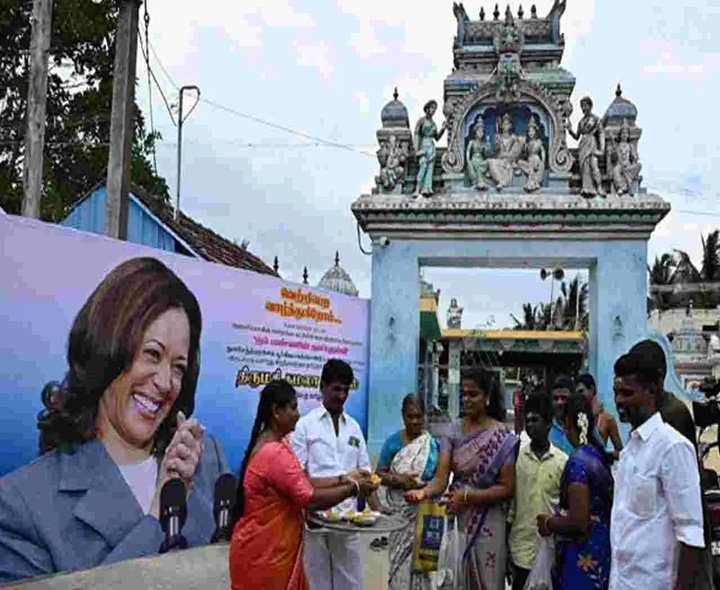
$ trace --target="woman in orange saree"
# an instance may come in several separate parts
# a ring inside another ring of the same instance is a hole
[[[285,438],[294,428],[299,417],[296,392],[290,384],[283,380],[274,380],[261,391],[255,422],[246,454],[241,470],[234,513],[235,524],[229,552],[231,590],[309,590],[302,560],[304,520],[304,510],[329,508],[364,490],[368,483],[340,477],[329,487],[313,487]]]

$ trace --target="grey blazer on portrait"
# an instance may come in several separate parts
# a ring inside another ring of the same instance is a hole
[[[0,583],[55,573],[79,570],[128,559],[157,554],[164,537],[159,521],[152,516],[144,515],[130,488],[100,441],[93,440],[76,447],[74,454],[53,451],[24,466],[0,479]],[[207,544],[215,529],[213,510],[214,483],[219,474],[229,472],[221,447],[215,439],[206,435],[205,449],[196,473],[192,492],[188,501],[188,516],[182,532],[191,547]]]

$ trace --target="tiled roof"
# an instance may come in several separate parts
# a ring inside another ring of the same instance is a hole
[[[223,237],[189,217],[181,212],[178,221],[174,217],[174,210],[169,205],[142,188],[133,186],[131,192],[166,225],[181,238],[200,256],[207,261],[214,262],[263,274],[278,276],[276,272],[259,258],[248,251]]]

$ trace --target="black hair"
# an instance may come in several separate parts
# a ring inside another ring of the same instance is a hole
[[[661,383],[665,376],[663,367],[659,365],[657,357],[645,355],[643,350],[638,350],[627,353],[618,358],[614,365],[614,373],[616,377],[632,377],[644,385],[656,395],[656,405],[660,403],[659,399],[664,392]]]
[[[296,400],[297,394],[293,386],[284,379],[270,381],[260,393],[256,415],[250,438],[240,470],[233,516],[233,525],[243,516],[245,505],[244,481],[250,459],[259,436],[264,429],[268,427],[272,416],[273,406],[282,408],[286,407]]]
[[[414,406],[418,408],[423,415],[425,412],[424,404],[420,397],[413,393],[412,393],[405,396],[402,401],[402,406],[401,408],[402,414],[405,414],[409,407]]]
[[[588,422],[587,435],[587,444],[595,447],[606,461],[611,462],[611,457],[607,452],[603,443],[597,437],[594,414],[590,403],[585,396],[577,392],[573,392],[568,399],[565,411],[565,419],[571,423],[578,431],[580,430],[578,420],[580,414],[585,414]]]
[[[523,409],[525,416],[532,412],[540,415],[542,419],[549,423],[552,423],[554,414],[552,397],[544,393],[532,393],[526,398]]]
[[[487,415],[492,418],[500,422],[504,422],[506,415],[506,411],[499,381],[494,371],[479,367],[470,369],[463,373],[462,379],[473,381],[478,387],[488,398]]]
[[[586,388],[594,390],[595,392],[597,391],[596,382],[593,376],[589,373],[585,373],[578,376],[576,380],[577,384],[583,384]]]
[[[344,361],[339,359],[329,359],[324,366],[321,375],[320,384],[321,388],[327,385],[338,382],[344,385],[348,386],[352,385],[354,378],[354,374],[350,365]]]
[[[573,381],[570,377],[564,376],[560,376],[555,379],[552,388],[553,391],[557,389],[568,389],[571,393],[575,393],[575,385]]]
[[[643,364],[649,367],[653,367],[664,378],[667,372],[667,363],[665,354],[661,346],[657,342],[647,339],[635,344],[628,352],[629,355],[637,356],[643,358]]]

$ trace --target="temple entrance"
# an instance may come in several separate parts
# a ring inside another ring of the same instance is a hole
[[[418,393],[425,402],[431,421],[446,422],[462,414],[462,401],[460,393],[460,377],[467,369],[480,366],[496,371],[505,393],[504,405],[508,412],[508,422],[512,423],[515,391],[523,384],[525,388],[532,382],[536,390],[548,390],[557,377],[576,375],[586,368],[587,334],[590,304],[586,271],[571,269],[502,270],[474,269],[434,269],[423,269],[420,284],[420,336],[418,366]]]
[[[642,131],[637,125],[637,108],[618,91],[602,117],[595,115],[593,101],[587,97],[579,101],[583,113],[572,123],[574,76],[560,66],[564,49],[560,23],[566,3],[556,2],[546,17],[516,18],[508,10],[503,18],[471,20],[460,4],[455,10],[459,29],[453,46],[454,69],[445,81],[442,105],[429,99],[411,129],[409,114],[397,95],[381,111],[382,127],[377,131],[379,171],[372,194],[361,196],[351,207],[359,225],[372,239],[372,277],[369,384],[369,448],[376,453],[388,435],[400,426],[400,402],[405,393],[417,390],[421,324],[418,279],[421,267],[541,269],[546,268],[588,268],[591,306],[586,355],[588,369],[596,376],[599,397],[608,410],[614,410],[611,369],[616,358],[647,333],[647,241],[658,222],[670,211],[668,202],[643,190],[638,147]],[[447,133],[447,148],[435,145]],[[578,140],[577,148],[568,145],[568,139]]]

